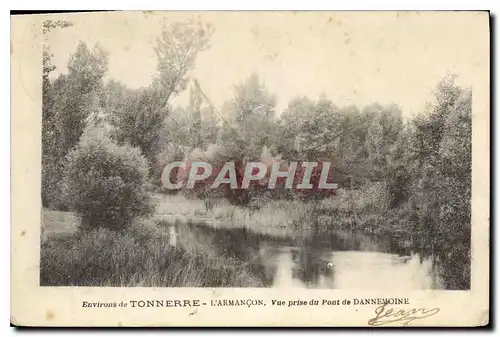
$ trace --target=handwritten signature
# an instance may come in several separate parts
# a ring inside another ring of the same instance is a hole
[[[438,313],[440,310],[439,308],[425,309],[427,308],[411,309],[404,310],[400,309],[387,308],[385,303],[375,309],[376,317],[372,318],[367,323],[372,326],[379,326],[391,323],[397,322],[401,322],[403,326],[407,326],[411,322],[414,320],[421,319],[432,316]]]

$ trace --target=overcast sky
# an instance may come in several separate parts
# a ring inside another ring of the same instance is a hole
[[[204,21],[212,24],[215,30],[210,48],[199,55],[196,66],[192,73],[216,106],[232,98],[234,84],[241,82],[254,72],[258,73],[270,92],[276,95],[279,113],[293,97],[304,96],[315,99],[324,94],[338,105],[354,104],[361,106],[374,102],[399,104],[406,116],[422,111],[438,81],[449,73],[460,74],[459,83],[471,86],[475,68],[486,61],[477,50],[483,50],[488,37],[480,34],[473,17],[468,13],[451,14],[443,12],[412,13],[326,12],[260,12],[154,13],[130,12],[126,13],[74,14],[67,17],[75,24],[72,28],[54,30],[49,37],[49,45],[54,56],[53,61],[58,69],[54,74],[65,72],[69,56],[74,52],[79,41],[84,41],[91,48],[98,42],[109,54],[109,76],[133,88],[149,85],[156,66],[156,58],[151,45],[160,32],[162,20],[177,21],[198,16]],[[174,104],[185,104],[188,98],[185,94],[175,99]]]

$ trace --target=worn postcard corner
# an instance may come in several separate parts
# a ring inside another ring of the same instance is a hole
[[[489,324],[490,73],[489,16],[487,12],[438,11],[338,12],[333,11],[215,12],[126,11],[11,16],[12,179],[11,322],[18,326],[398,326],[413,327],[483,326]]]

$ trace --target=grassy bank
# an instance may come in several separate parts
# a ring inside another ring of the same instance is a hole
[[[258,210],[235,206],[223,199],[216,200],[211,208],[207,209],[202,199],[189,199],[181,194],[173,195],[165,195],[157,194],[152,197],[157,206],[156,211],[156,217],[170,221],[177,220],[181,222],[194,221],[201,221],[214,227],[231,228],[246,228],[256,233],[277,236],[298,236],[301,232],[308,233],[315,232],[320,233],[335,231],[364,232],[366,234],[385,234],[389,231],[403,233],[401,228],[390,227],[384,219],[386,208],[382,199],[373,198],[373,200],[369,200],[365,197],[342,191],[336,196],[317,201],[305,202],[298,200],[271,200]]]
[[[75,230],[75,219],[70,213],[58,212],[48,212],[44,217],[44,229],[41,250],[40,285],[45,286],[73,286],[188,287],[258,287],[262,285],[240,261],[225,257],[206,247],[192,245],[189,249],[169,245],[169,234],[167,230],[157,227],[151,222],[135,225],[123,232],[119,233],[101,229],[83,233]]]

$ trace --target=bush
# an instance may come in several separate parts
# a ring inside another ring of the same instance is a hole
[[[138,149],[127,146],[119,146],[97,129],[83,135],[77,147],[67,155],[63,183],[63,196],[69,208],[79,215],[83,229],[104,227],[110,229],[122,229],[131,223],[134,218],[149,215],[152,210],[146,189],[148,176],[148,169],[147,162]]]

